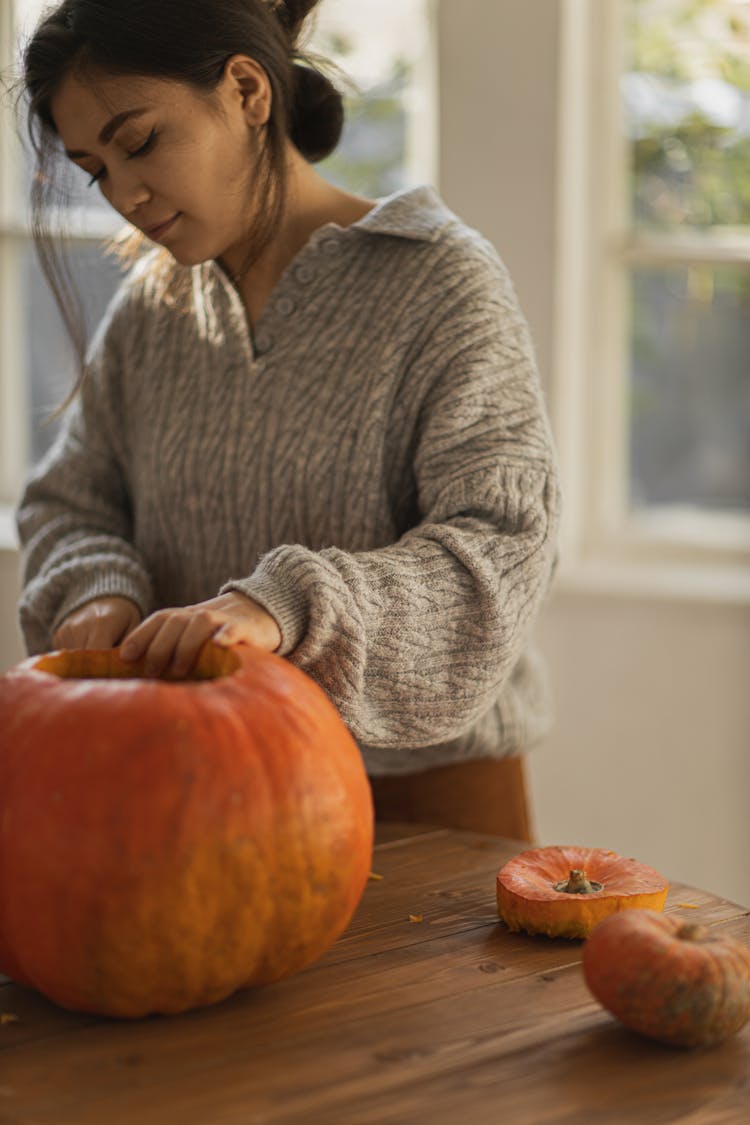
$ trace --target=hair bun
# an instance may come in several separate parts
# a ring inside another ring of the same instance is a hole
[[[295,63],[293,67],[293,103],[291,111],[290,134],[292,141],[306,159],[312,162],[320,161],[334,150],[340,139],[344,122],[344,110],[342,96],[329,79],[319,71],[307,65]]]
[[[293,42],[295,42],[307,18],[320,0],[272,0],[273,8],[278,18],[286,28]]]

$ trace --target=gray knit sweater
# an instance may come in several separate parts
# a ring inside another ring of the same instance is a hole
[[[26,574],[19,615],[29,652],[48,650],[53,630],[66,614],[96,596],[127,595],[147,614],[160,607],[191,604],[235,589],[265,606],[281,627],[281,652],[322,684],[357,739],[370,774],[405,772],[478,756],[500,756],[524,750],[546,730],[549,717],[543,670],[528,649],[528,631],[548,589],[556,551],[558,493],[555,460],[528,332],[506,270],[489,243],[450,212],[429,187],[390,195],[349,229],[329,224],[317,230],[286,271],[251,334],[238,293],[215,262],[193,267],[189,308],[175,308],[147,257],[125,278],[92,345],[89,376],[51,452],[31,474],[17,514]]]

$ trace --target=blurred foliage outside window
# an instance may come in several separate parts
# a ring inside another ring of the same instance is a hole
[[[631,274],[631,352],[630,487],[633,507],[667,504],[702,510],[750,512],[750,2],[746,0],[628,0],[626,7],[626,63],[622,81],[622,99],[630,162],[631,225],[639,245],[659,237],[660,265],[636,261]]]
[[[333,154],[320,164],[320,170],[329,180],[346,189],[371,198],[381,197],[407,186],[410,182],[409,159],[409,111],[413,101],[417,57],[424,48],[427,13],[425,0],[356,0],[324,0],[317,14],[308,46],[310,52],[334,63],[332,78],[345,95],[345,125],[341,140]]]

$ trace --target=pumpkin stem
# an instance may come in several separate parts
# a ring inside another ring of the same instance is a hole
[[[553,884],[553,889],[559,892],[574,894],[587,894],[597,892],[603,890],[603,884],[595,881],[589,880],[584,869],[571,869],[568,880],[563,880]]]

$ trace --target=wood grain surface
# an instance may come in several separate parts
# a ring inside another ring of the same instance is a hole
[[[584,1123],[738,1125],[750,1122],[750,1025],[719,1048],[687,1051],[662,1046],[622,1029],[588,993],[580,970],[582,942],[510,933],[497,919],[494,895],[497,868],[525,845],[462,831],[388,825],[379,830],[371,880],[349,929],[319,962],[290,980],[260,990],[241,992],[219,1005],[177,1017],[121,1022],[69,1013],[6,981],[0,989],[0,1125],[341,1125],[497,1125],[580,1125]],[[675,883],[669,893],[666,910],[715,926],[750,943],[750,910],[706,892]]]

